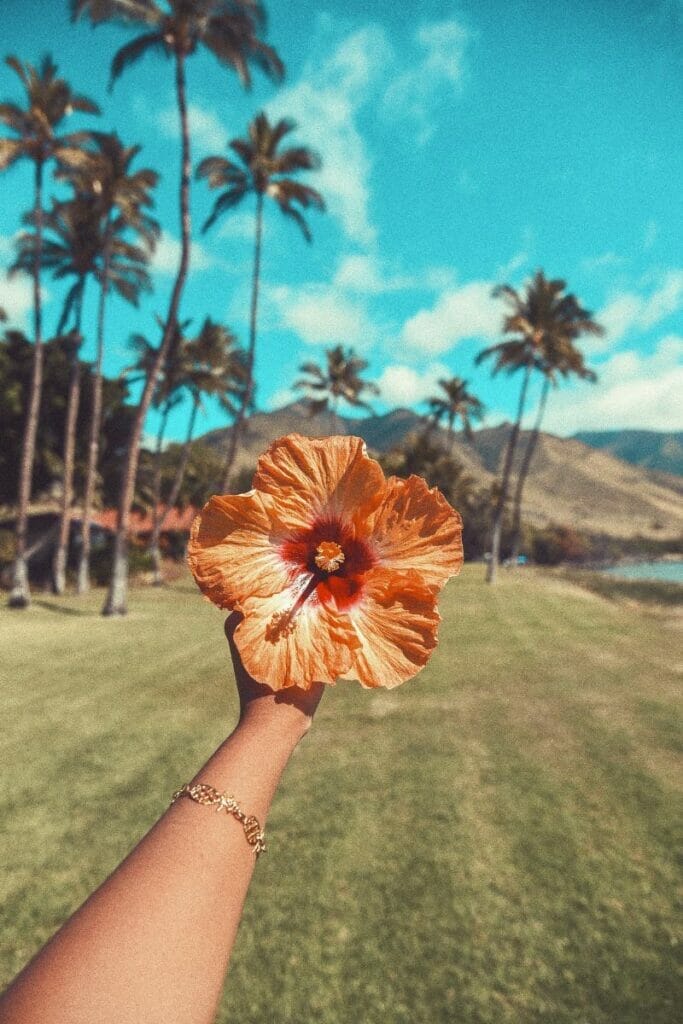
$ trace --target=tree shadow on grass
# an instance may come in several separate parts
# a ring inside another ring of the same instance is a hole
[[[49,600],[32,598],[35,605],[51,611],[70,616],[85,617],[91,617],[97,613],[89,609],[79,609],[58,604]]]

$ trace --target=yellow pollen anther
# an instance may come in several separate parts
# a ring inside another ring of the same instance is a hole
[[[339,569],[345,560],[345,555],[338,543],[330,541],[319,543],[316,550],[315,561],[316,565],[325,572],[332,573]]]

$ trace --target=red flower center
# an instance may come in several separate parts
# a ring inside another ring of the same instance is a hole
[[[306,596],[315,591],[322,602],[345,610],[361,597],[363,576],[376,564],[376,559],[366,542],[357,538],[351,526],[338,520],[315,520],[311,527],[297,532],[280,546],[280,554],[283,560],[291,566],[293,578],[304,574],[312,576],[306,590]]]

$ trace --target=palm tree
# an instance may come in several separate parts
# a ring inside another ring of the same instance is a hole
[[[442,420],[446,420],[449,442],[449,447],[452,454],[454,443],[454,424],[459,419],[462,423],[465,434],[469,441],[472,435],[472,422],[482,420],[484,407],[480,400],[467,391],[468,382],[459,377],[455,376],[448,379],[439,379],[438,383],[443,393],[426,399],[430,409],[429,417],[432,423],[437,426],[441,424]]]
[[[161,559],[159,547],[160,531],[159,525],[162,473],[162,452],[170,412],[181,401],[188,364],[187,346],[188,340],[184,332],[188,322],[177,325],[164,359],[151,403],[161,411],[154,455],[154,467],[152,489],[152,503],[153,525],[150,552],[153,561],[155,576],[160,578],[160,567]],[[130,340],[130,345],[138,354],[137,361],[131,369],[138,372],[143,380],[147,378],[157,358],[157,351],[141,334],[134,334]]]
[[[502,298],[510,310],[503,320],[503,333],[513,335],[510,339],[484,349],[476,358],[477,365],[487,358],[494,358],[493,375],[502,370],[512,374],[521,370],[523,374],[516,415],[506,446],[501,483],[493,516],[490,560],[487,569],[486,582],[495,583],[499,563],[504,512],[509,493],[511,473],[532,372],[543,364],[544,356],[556,347],[586,331],[598,334],[601,329],[590,320],[590,316],[582,309],[574,296],[565,294],[566,283],[559,279],[547,279],[539,269],[521,295],[508,284],[493,289],[493,296]]]
[[[201,408],[203,396],[215,398],[226,413],[234,418],[247,383],[247,364],[245,351],[238,345],[236,337],[227,327],[216,323],[207,318],[197,336],[188,340],[184,350],[185,364],[181,378],[181,387],[190,394],[191,404],[186,436],[169,496],[162,511],[155,514],[151,550],[159,552],[160,535],[168,513],[177,503],[189,461],[197,414]],[[162,583],[160,556],[155,563],[155,583]]]
[[[594,371],[586,367],[582,353],[574,345],[571,338],[558,338],[558,343],[554,349],[546,351],[537,364],[537,369],[543,376],[543,383],[534,425],[526,446],[517,478],[513,500],[512,539],[511,561],[515,564],[520,553],[521,531],[521,508],[523,492],[537,445],[550,387],[558,387],[558,374],[565,379],[572,375],[595,384],[598,378]],[[604,329],[590,319],[590,314],[586,313],[586,324],[590,321],[592,327],[582,326],[580,333],[588,332],[595,334],[602,334]]]
[[[151,291],[151,281],[147,271],[148,251],[124,238],[128,224],[120,217],[107,224],[103,223],[100,198],[94,194],[78,193],[72,199],[54,204],[52,209],[44,218],[44,228],[48,232],[42,240],[42,265],[56,280],[74,278],[65,298],[57,332],[61,335],[71,318],[73,322],[68,349],[71,362],[64,444],[62,492],[58,540],[55,550],[53,568],[53,591],[61,595],[65,589],[72,500],[76,426],[80,396],[80,366],[78,351],[81,341],[81,323],[84,294],[87,281],[91,276],[100,283],[101,291],[109,286],[123,298],[137,306],[141,291]],[[19,255],[10,272],[30,267],[37,241],[35,233],[24,233],[18,240]],[[147,217],[144,227],[148,242],[153,222]]]
[[[58,537],[54,552],[52,580],[53,592],[59,595],[65,593],[66,569],[72,505],[76,426],[80,399],[80,371],[79,350],[82,342],[81,325],[84,294],[88,275],[93,271],[97,240],[97,223],[93,221],[91,205],[84,201],[75,200],[70,202],[54,203],[51,211],[43,215],[43,231],[50,232],[39,239],[37,232],[22,234],[18,240],[18,257],[9,273],[32,266],[36,246],[42,245],[42,270],[52,270],[52,277],[59,279],[73,277],[74,281],[66,295],[56,333],[61,336],[69,320],[73,320],[72,329],[63,341],[70,368],[63,447],[62,470],[62,488]]]
[[[45,56],[38,67],[20,61],[14,56],[8,56],[5,63],[17,74],[26,93],[26,109],[10,101],[0,104],[0,120],[16,137],[0,139],[0,170],[5,170],[19,160],[28,159],[34,164],[34,197],[33,212],[36,240],[32,269],[34,306],[34,357],[25,430],[22,442],[17,502],[16,547],[12,589],[9,602],[11,607],[24,608],[31,604],[26,555],[28,515],[42,386],[43,363],[42,334],[41,283],[43,197],[43,183],[45,166],[51,159],[69,154],[72,160],[76,161],[87,134],[82,131],[59,136],[58,131],[65,118],[75,111],[98,114],[99,107],[87,97],[73,92],[68,83],[57,75],[57,67],[49,56]]]
[[[190,207],[191,161],[186,89],[186,59],[204,45],[222,64],[235,72],[244,86],[249,88],[251,81],[250,65],[257,66],[271,78],[280,81],[285,70],[275,51],[259,37],[265,26],[264,8],[258,0],[111,0],[71,0],[72,19],[77,19],[87,13],[94,26],[109,21],[144,30],[116,53],[111,64],[111,85],[124,71],[148,52],[159,52],[174,60],[175,84],[181,134],[181,166],[179,192],[181,243],[179,262],[156,360],[144,386],[130,435],[121,490],[110,587],[103,610],[104,615],[123,615],[127,610],[128,525],[136,478],[141,434],[156,384],[156,380],[177,325],[181,298],[189,267],[191,230]]]
[[[87,164],[69,162],[68,158],[62,160],[58,175],[68,181],[78,195],[91,198],[99,216],[101,239],[96,354],[92,379],[92,398],[77,580],[77,593],[86,593],[90,585],[91,517],[94,500],[99,454],[99,438],[102,415],[102,368],[104,352],[106,310],[110,287],[128,301],[136,305],[139,292],[151,288],[151,282],[145,270],[148,255],[153,251],[159,234],[159,224],[148,211],[154,205],[152,194],[158,180],[157,172],[147,168],[134,171],[132,165],[140,150],[139,146],[126,147],[116,133],[92,133]],[[141,243],[144,249],[144,259],[136,261],[141,274],[136,275],[134,269],[135,261],[128,263],[129,275],[119,256],[123,257],[120,242],[130,238]]]
[[[221,488],[227,490],[246,412],[252,402],[261,260],[264,198],[268,195],[277,203],[282,213],[297,224],[308,242],[313,239],[303,211],[312,207],[321,211],[325,209],[324,200],[316,190],[295,180],[291,175],[320,168],[320,159],[305,146],[290,146],[278,152],[279,145],[296,127],[295,122],[284,118],[272,125],[262,111],[249,125],[247,138],[233,139],[228,146],[240,160],[239,164],[223,157],[214,156],[204,159],[197,169],[197,176],[207,179],[210,188],[223,189],[202,229],[206,231],[221,216],[238,205],[249,194],[255,195],[255,242],[252,281],[249,340],[247,352],[249,381],[231,432]]]
[[[365,380],[361,376],[368,366],[367,361],[356,356],[352,348],[344,349],[342,344],[326,349],[326,365],[324,369],[312,362],[306,362],[299,367],[300,372],[308,376],[295,382],[294,387],[308,392],[305,399],[311,416],[328,411],[332,414],[335,433],[342,433],[342,428],[338,413],[339,402],[343,401],[354,408],[362,408],[372,412],[371,405],[361,397],[364,393],[375,395],[380,394],[378,386],[372,382]]]

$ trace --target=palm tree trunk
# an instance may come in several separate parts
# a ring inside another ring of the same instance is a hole
[[[78,594],[86,593],[90,587],[91,517],[95,493],[102,412],[102,391],[103,387],[102,372],[104,345],[105,310],[109,281],[110,243],[110,226],[108,222],[105,231],[105,244],[103,258],[103,274],[98,306],[97,333],[97,349],[92,384],[92,406],[89,430],[88,454],[81,526],[81,541],[76,589]]]
[[[193,404],[188,425],[187,434],[179,464],[169,497],[159,523],[160,532],[170,509],[174,508],[178,499],[191,454],[191,443],[194,431],[196,417],[199,407],[199,399],[195,397]]]
[[[250,405],[253,392],[253,376],[256,340],[262,242],[263,210],[263,194],[257,191],[256,202],[256,219],[254,262],[253,266],[249,340],[247,356],[247,383],[230,434],[230,439],[221,484],[221,492],[228,492],[230,478],[242,432],[246,412]]]
[[[171,295],[166,322],[157,355],[146,381],[131,430],[122,477],[114,549],[111,580],[107,597],[102,611],[102,615],[124,615],[127,611],[128,570],[128,530],[139,457],[139,445],[144,423],[152,398],[158,376],[176,327],[180,302],[189,267],[191,225],[189,200],[191,167],[190,144],[187,111],[184,58],[181,54],[176,54],[176,89],[181,130],[181,169],[179,194],[181,229],[181,250],[179,266]]]
[[[517,480],[514,498],[513,521],[512,530],[513,534],[511,558],[513,562],[517,561],[520,552],[521,532],[521,507],[523,492],[537,444],[550,386],[550,378],[546,375],[544,382],[535,423],[527,444]]]
[[[335,435],[342,435],[342,430],[340,418],[338,414],[338,397],[334,397],[332,404],[332,416],[333,428]]]
[[[73,482],[75,455],[76,428],[80,398],[81,369],[77,344],[72,343],[70,377],[68,391],[63,457],[62,493],[60,507],[60,520],[58,538],[53,559],[53,592],[57,595],[64,594],[66,587],[66,571],[68,559],[71,521],[71,510],[73,495]],[[82,316],[83,293],[85,282],[83,279],[79,295],[75,328],[78,333],[80,345],[80,332]]]
[[[525,371],[518,404],[517,416],[509,437],[505,457],[500,491],[494,512],[492,529],[491,548],[491,557],[487,567],[486,582],[495,584],[500,560],[500,552],[504,515],[509,489],[509,485],[514,456],[520,428],[532,366],[528,365]]]
[[[43,370],[41,277],[43,222],[42,199],[43,160],[37,160],[35,167],[35,197],[34,210],[36,235],[33,274],[34,312],[34,351],[27,417],[23,437],[20,465],[13,582],[8,605],[14,608],[27,608],[31,603],[26,552],[28,531],[28,518],[42,387]]]
[[[166,429],[170,407],[170,401],[166,401],[164,407],[158,433],[155,455],[155,463],[153,485],[153,515],[152,532],[149,552],[152,558],[155,585],[161,585],[163,581],[161,571],[161,554],[159,545],[161,529],[161,514],[160,510],[162,467],[161,462],[163,441]]]
[[[76,424],[80,399],[80,380],[81,370],[77,353],[72,360],[68,393],[63,455],[63,467],[62,492],[60,506],[60,520],[57,544],[54,552],[52,588],[54,594],[61,595],[66,591],[66,570],[68,555],[71,520],[71,507],[73,495],[73,484]]]

